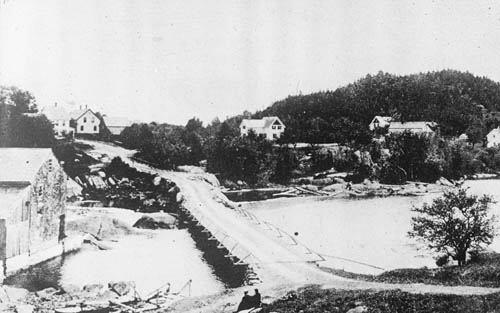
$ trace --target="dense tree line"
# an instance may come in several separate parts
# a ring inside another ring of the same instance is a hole
[[[456,178],[481,171],[500,171],[499,152],[495,148],[487,149],[469,144],[481,142],[489,129],[499,125],[495,117],[488,117],[487,112],[500,110],[500,85],[486,78],[456,71],[447,70],[438,72],[400,76],[380,72],[374,76],[368,75],[354,83],[336,90],[289,97],[275,103],[265,110],[252,114],[248,112],[228,118],[222,122],[217,119],[205,127],[194,117],[184,127],[165,124],[135,124],[125,129],[120,139],[126,147],[140,150],[138,156],[165,168],[172,168],[185,164],[197,164],[202,160],[207,160],[207,169],[222,178],[234,181],[242,180],[253,185],[269,182],[287,183],[294,175],[310,173],[334,168],[338,170],[354,172],[353,179],[375,178],[388,183],[401,183],[407,180],[434,181],[441,176]],[[385,115],[401,121],[425,120],[438,122],[440,129],[436,136],[425,136],[408,133],[384,136],[369,131],[368,126],[374,115]],[[272,115],[279,116],[286,126],[285,135],[274,145],[252,134],[243,138],[239,136],[239,125],[244,118],[259,118]],[[285,144],[299,142],[310,143],[312,147],[318,143],[336,143],[348,148],[335,155],[312,149],[310,164],[305,166],[298,161],[304,155]],[[464,132],[469,136],[469,143],[451,140]],[[385,136],[383,143],[372,139]]]
[[[275,103],[268,108],[253,115],[257,117],[276,115],[287,125],[285,139],[290,142],[333,142],[349,144],[366,144],[370,137],[367,126],[375,115],[391,116],[402,121],[424,120],[438,122],[442,136],[457,136],[466,132],[471,139],[479,142],[487,131],[499,123],[494,119],[487,120],[483,116],[483,111],[500,111],[500,84],[489,79],[458,71],[446,70],[441,71],[401,76],[380,72],[376,76],[368,75],[354,83],[338,89],[305,95],[291,96]]]
[[[43,115],[37,115],[38,111],[35,99],[31,93],[14,87],[8,87],[0,86],[0,147],[52,147],[55,141],[52,123]]]

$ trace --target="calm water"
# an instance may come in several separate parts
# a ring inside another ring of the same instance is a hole
[[[250,210],[259,218],[274,224],[291,234],[297,233],[296,238],[314,250],[324,254],[348,259],[380,267],[386,270],[407,267],[435,266],[433,255],[421,244],[407,237],[407,233],[410,229],[412,213],[411,208],[430,201],[440,194],[432,194],[418,197],[394,197],[351,200],[353,199],[334,199],[324,200],[311,198],[295,199],[279,199],[257,202],[248,202],[243,205]],[[500,180],[486,180],[484,181],[470,181],[466,183],[472,193],[480,194],[487,193],[493,195],[495,199],[500,200]],[[382,271],[372,267],[328,257],[323,265],[363,273],[378,273]],[[500,252],[500,237],[490,246]],[[500,216],[500,203],[495,203],[493,212]]]
[[[270,222],[292,234],[297,233],[296,238],[311,248],[323,254],[349,259],[387,269],[410,267],[435,266],[433,255],[422,245],[407,237],[412,215],[411,208],[430,201],[440,194],[434,194],[418,197],[391,197],[353,200],[349,199],[317,199],[313,198],[283,199],[244,203],[243,206],[250,210],[259,218]],[[112,250],[101,251],[88,247],[78,252],[46,262],[10,279],[7,283],[36,290],[51,286],[64,286],[69,284],[81,286],[88,284],[125,280],[135,281],[140,292],[146,293],[167,282],[171,282],[173,289],[178,289],[189,279],[193,279],[192,295],[203,295],[221,291],[224,287],[207,264],[203,260],[187,230],[158,230],[154,236],[136,235],[125,237],[115,244]],[[500,180],[466,182],[471,192],[478,194],[487,193],[493,195],[496,200],[500,201]],[[363,273],[381,273],[376,268],[334,258],[328,258],[322,265]],[[495,251],[500,251],[500,236],[490,245]],[[136,220],[136,216],[131,213],[121,214],[122,219]],[[500,216],[500,202],[494,204],[494,213]]]
[[[10,279],[7,283],[35,290],[51,286],[75,285],[80,286],[97,283],[106,284],[111,281],[134,281],[140,294],[146,294],[167,282],[172,283],[172,290],[177,291],[187,280],[193,279],[191,295],[201,295],[210,294],[223,290],[224,286],[215,276],[209,266],[203,261],[201,253],[197,249],[187,230],[158,230],[153,237],[142,235],[136,235],[124,237],[109,250],[101,251],[88,246],[79,252],[68,255],[63,258],[57,258],[34,267],[27,271]]]

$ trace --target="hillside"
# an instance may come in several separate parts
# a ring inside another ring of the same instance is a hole
[[[286,141],[313,142],[365,143],[369,138],[367,126],[374,115],[387,115],[395,117],[402,121],[425,120],[439,122],[442,136],[457,136],[464,132],[477,134],[472,137],[480,137],[486,130],[496,126],[496,121],[488,121],[483,119],[481,104],[487,112],[500,110],[500,84],[485,77],[478,77],[470,73],[450,70],[400,76],[381,72],[374,76],[369,75],[351,84],[332,91],[326,91],[305,95],[292,96],[276,102],[265,110],[253,114],[255,118],[277,114],[287,126]]]

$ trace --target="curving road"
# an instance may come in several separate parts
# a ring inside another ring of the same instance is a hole
[[[141,171],[159,175],[175,182],[179,187],[184,199],[184,206],[220,241],[236,256],[252,266],[262,280],[263,287],[270,287],[279,285],[300,286],[307,284],[320,284],[326,287],[344,289],[398,289],[414,293],[478,294],[486,294],[500,291],[496,288],[469,287],[463,286],[447,286],[416,284],[393,284],[369,282],[346,279],[325,272],[319,269],[314,261],[318,261],[318,256],[308,253],[306,248],[295,244],[291,238],[285,235],[279,237],[277,230],[253,219],[244,217],[237,209],[230,208],[227,200],[222,194],[219,189],[209,184],[202,174],[194,174],[161,170],[139,162],[132,160],[134,151],[106,143],[90,141],[80,141],[95,147],[90,153],[98,155],[106,154],[111,158],[118,156],[130,165]]]

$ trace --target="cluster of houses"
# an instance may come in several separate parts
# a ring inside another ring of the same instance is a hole
[[[54,105],[43,108],[40,114],[43,114],[53,123],[55,132],[58,137],[73,136],[76,134],[89,135],[95,135],[100,133],[101,122],[104,122],[104,126],[108,128],[112,135],[119,135],[123,129],[131,125],[133,123],[125,118],[103,115],[101,120],[95,112],[87,106],[83,107],[81,106],[77,109],[70,109],[55,103]]]
[[[412,121],[404,122],[394,121],[392,117],[386,116],[375,116],[368,126],[371,131],[375,131],[379,129],[385,129],[389,134],[394,133],[398,133],[409,132],[417,134],[423,134],[434,135],[438,130],[438,123],[431,121]],[[245,136],[252,132],[269,140],[275,140],[281,137],[285,130],[285,125],[277,116],[272,116],[259,119],[243,119],[239,127],[241,136]],[[486,137],[487,142],[486,147],[500,147],[500,126],[490,131]],[[463,134],[457,139],[462,140],[467,140],[467,134]]]

